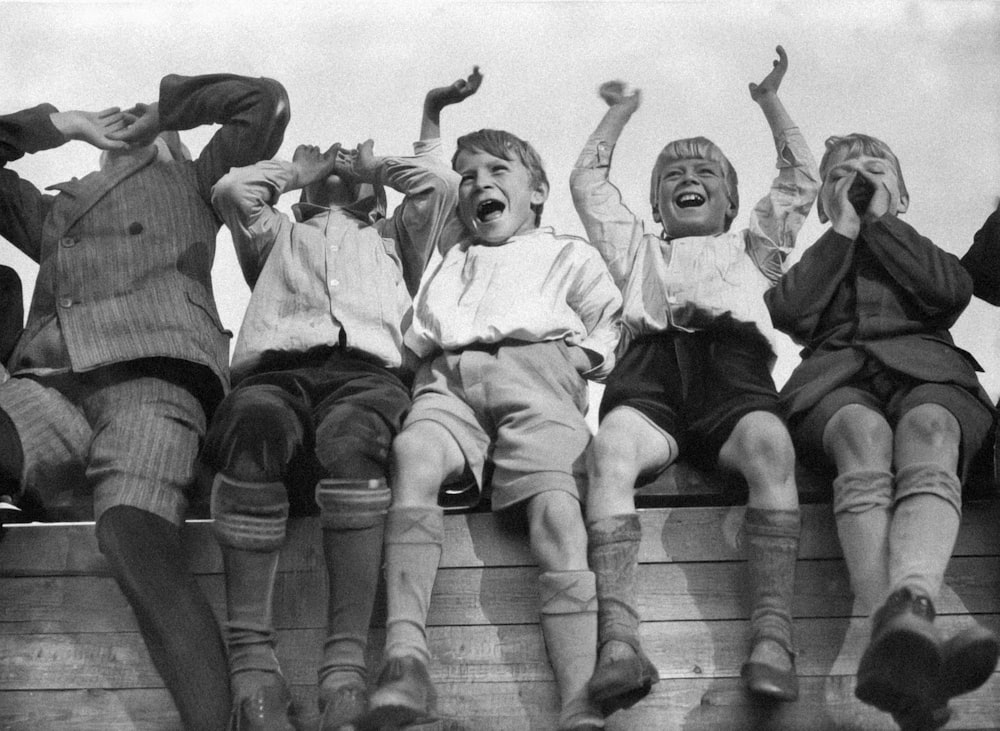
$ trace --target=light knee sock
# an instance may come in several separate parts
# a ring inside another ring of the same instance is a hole
[[[385,536],[387,605],[387,633],[385,651],[386,657],[414,656],[429,664],[430,656],[426,638],[426,624],[433,587],[442,553],[444,534],[443,509],[435,507],[420,507],[390,508],[387,516]]]
[[[854,594],[869,612],[873,612],[888,595],[889,530],[893,487],[893,477],[888,471],[860,470],[839,474],[833,483],[833,511],[840,543]]]
[[[564,709],[578,702],[595,667],[597,636],[597,602],[595,577],[591,571],[549,571],[539,575],[540,599],[540,620],[543,637],[559,690],[561,702]]]
[[[936,600],[943,583],[944,574],[952,554],[960,525],[961,511],[961,484],[957,474],[932,463],[917,463],[897,470],[895,504],[889,535],[889,578],[891,591],[906,587]]]

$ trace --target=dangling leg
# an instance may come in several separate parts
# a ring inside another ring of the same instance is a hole
[[[795,700],[798,696],[798,682],[795,670],[792,631],[792,606],[800,527],[797,489],[794,477],[794,450],[786,428],[779,418],[770,412],[756,411],[743,415],[720,450],[719,463],[727,468],[741,471],[749,486],[749,500],[744,522],[752,609],[751,616],[752,644],[750,658],[741,671],[747,686],[752,692],[781,701]]]
[[[96,387],[82,403],[93,432],[87,476],[93,486],[97,540],[115,578],[134,611],[150,656],[174,699],[185,728],[217,730],[225,725],[230,699],[224,648],[215,615],[187,567],[179,530],[186,506],[185,492],[194,483],[197,448],[206,425],[201,403],[185,388],[157,378],[137,376],[129,368],[92,375]]]
[[[588,484],[587,503],[588,561],[595,575],[598,601],[598,658],[594,674],[588,683],[588,690],[605,715],[633,705],[647,695],[659,678],[658,671],[642,650],[639,639],[638,584],[638,556],[641,539],[641,527],[634,501],[635,482],[640,472],[668,466],[677,452],[675,440],[651,426],[650,422],[629,407],[611,410],[604,420],[588,451]]]
[[[539,578],[541,604],[540,621],[543,637],[559,691],[561,706],[558,729],[562,731],[588,731],[604,728],[604,720],[587,691],[587,684],[595,669],[597,640],[597,600],[594,574],[586,567],[586,535],[578,500],[573,496],[560,490],[551,490],[534,495],[527,505],[531,545],[542,572]]]
[[[393,502],[387,517],[385,535],[385,575],[387,595],[387,629],[384,664],[369,702],[369,711],[357,722],[358,730],[371,730],[404,726],[434,716],[436,703],[435,691],[428,671],[430,656],[426,635],[426,622],[444,539],[443,510],[437,506],[437,491],[444,480],[461,471],[465,464],[464,456],[450,432],[436,422],[421,420],[408,425],[394,441],[392,450]]]

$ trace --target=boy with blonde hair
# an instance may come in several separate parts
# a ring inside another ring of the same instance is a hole
[[[974,285],[958,258],[942,250],[897,218],[908,209],[909,197],[896,156],[883,141],[860,133],[828,138],[820,168],[823,180],[818,207],[820,219],[833,225],[765,297],[775,325],[803,346],[803,359],[781,391],[798,451],[836,468],[833,505],[838,532],[855,594],[872,615],[872,638],[859,664],[856,693],[861,700],[893,714],[904,728],[935,728],[948,720],[947,699],[974,689],[988,679],[997,662],[997,638],[977,625],[944,642],[934,624],[935,606],[960,525],[963,475],[988,435],[995,412],[975,373],[979,368],[973,357],[956,346],[948,330],[969,303]]]
[[[460,179],[458,213],[468,237],[444,253],[441,263],[425,279],[415,300],[413,324],[405,341],[423,361],[416,378],[413,407],[392,449],[393,500],[386,527],[386,581],[388,593],[386,661],[361,728],[397,728],[434,714],[433,686],[428,675],[427,613],[442,548],[443,514],[437,503],[438,489],[444,481],[470,471],[481,486],[486,458],[493,459],[492,507],[499,510],[519,509],[527,514],[530,545],[540,565],[541,626],[561,698],[558,729],[581,731],[603,727],[603,719],[587,698],[585,684],[594,667],[596,628],[594,580],[586,561],[586,536],[580,505],[585,479],[583,456],[591,435],[583,416],[588,402],[586,379],[601,377],[610,369],[617,340],[621,297],[600,257],[583,240],[538,227],[549,187],[539,156],[529,144],[505,131],[483,130],[461,137],[452,164]]]
[[[814,159],[776,94],[788,64],[781,46],[772,71],[760,84],[750,84],[751,97],[762,108],[776,143],[779,173],[770,192],[754,207],[748,229],[730,231],[739,206],[736,172],[720,149],[704,136],[670,142],[657,157],[651,179],[652,218],[663,226],[662,234],[653,233],[623,204],[620,193],[608,179],[612,150],[627,121],[640,105],[639,91],[626,95],[623,82],[604,83],[600,93],[610,107],[581,153],[570,180],[574,202],[592,244],[601,252],[624,296],[623,347],[602,399],[600,427],[588,454],[590,486],[586,508],[590,564],[596,575],[599,607],[599,659],[588,689],[607,713],[633,705],[658,681],[658,672],[639,646],[637,599],[637,558],[641,532],[633,494],[637,478],[662,471],[680,456],[710,469],[718,467],[742,474],[750,488],[744,525],[752,594],[752,651],[742,673],[751,692],[782,700],[795,700],[798,690],[790,623],[799,530],[799,516],[792,444],[782,418],[770,369],[775,357],[769,338],[769,319],[760,296],[782,274],[782,265],[819,189]]]

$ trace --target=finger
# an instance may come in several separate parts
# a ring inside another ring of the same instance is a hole
[[[776,51],[779,57],[777,61],[775,61],[774,65],[783,69],[786,69],[788,64],[787,55],[784,49],[781,45],[776,46]]]
[[[97,118],[102,119],[116,115],[121,113],[120,107],[111,107],[97,112]]]

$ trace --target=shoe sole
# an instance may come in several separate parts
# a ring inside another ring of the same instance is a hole
[[[941,676],[942,654],[938,643],[925,633],[906,627],[887,633],[865,651],[858,669],[858,684],[854,693],[858,699],[883,711],[891,713],[902,711],[920,704],[922,700],[933,696]]]
[[[968,641],[955,642],[962,639],[961,633],[945,643],[944,659],[942,665],[942,682],[945,695],[949,698],[971,692],[978,688],[990,678],[996,668],[1000,649],[997,637],[991,632],[983,628],[975,628],[966,631],[971,635]]]
[[[644,698],[651,692],[652,686],[660,680],[658,673],[653,665],[648,662],[640,662],[640,669],[633,675],[633,679],[628,679],[621,677],[629,673],[613,674],[619,677],[612,677],[603,683],[594,683],[593,679],[588,683],[587,690],[591,699],[601,707],[602,713],[606,716],[618,710],[629,708]]]

